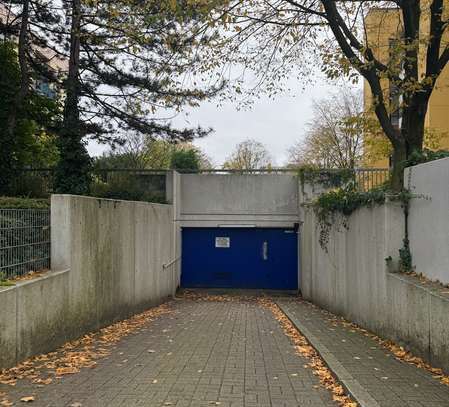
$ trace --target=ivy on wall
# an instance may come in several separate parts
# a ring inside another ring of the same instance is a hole
[[[411,194],[408,190],[404,190],[399,193],[393,193],[388,189],[388,185],[384,185],[365,192],[358,191],[351,185],[332,190],[322,194],[309,205],[313,210],[316,216],[319,229],[319,243],[322,249],[327,253],[330,233],[331,228],[337,225],[337,219],[341,221],[343,227],[348,228],[348,219],[351,214],[358,209],[364,207],[372,207],[384,204],[387,200],[391,202],[400,202],[403,208],[407,224],[407,218],[409,202],[411,198],[417,197],[417,195]],[[412,262],[412,255],[410,249],[407,230],[406,228],[402,246],[399,250],[399,271],[404,272],[409,272],[413,271]],[[392,259],[386,259],[387,262]]]
[[[364,207],[372,207],[384,204],[387,200],[391,202],[400,202],[404,211],[405,221],[405,230],[403,244],[399,251],[399,271],[408,273],[413,271],[412,258],[408,236],[408,217],[409,203],[412,198],[418,198],[431,199],[423,195],[411,194],[410,189],[411,170],[409,174],[409,188],[404,188],[400,193],[391,191],[390,186],[388,182],[366,191],[360,191],[357,187],[354,177],[354,171],[350,169],[344,170],[326,170],[309,167],[299,169],[299,175],[303,191],[305,183],[314,184],[319,184],[324,187],[332,189],[319,195],[313,202],[304,205],[311,207],[315,213],[319,229],[319,243],[324,252],[328,251],[327,245],[329,241],[330,231],[333,226],[339,226],[338,222],[347,229],[349,216],[358,209]],[[449,157],[449,151],[438,151],[424,150],[420,153],[415,153],[411,155],[408,161],[404,162],[404,168],[426,162]],[[393,259],[387,258],[387,263]]]
[[[356,190],[353,184],[348,185],[323,193],[309,205],[312,207],[316,216],[319,228],[319,243],[323,250],[327,251],[327,246],[329,239],[330,230],[337,220],[337,215],[340,215],[344,227],[348,228],[347,219],[352,213],[359,208],[364,207],[371,207],[375,205],[380,205],[384,203],[386,199],[386,187],[378,187],[366,192]]]

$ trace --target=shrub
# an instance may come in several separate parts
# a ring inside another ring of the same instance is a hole
[[[433,151],[428,149],[424,149],[420,152],[414,151],[409,158],[405,163],[405,167],[407,167],[423,163],[440,159],[449,157],[449,151],[445,150],[441,150]]]
[[[46,209],[50,207],[50,203],[49,199],[33,199],[29,198],[9,197],[0,197],[0,208],[7,209]]]
[[[159,203],[165,203],[165,190],[155,190],[150,188],[148,184],[142,181],[140,177],[133,174],[127,175],[116,174],[105,182],[99,179],[95,179],[91,187],[90,195],[93,196],[102,198],[126,200],[137,201],[143,201]]]

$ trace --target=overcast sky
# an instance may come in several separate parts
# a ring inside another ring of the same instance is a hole
[[[230,154],[237,143],[249,138],[262,142],[274,158],[274,165],[281,166],[286,163],[287,155],[287,149],[303,136],[307,124],[311,119],[313,99],[319,99],[336,92],[343,85],[331,84],[323,80],[316,80],[315,84],[307,86],[303,91],[301,85],[292,83],[292,93],[288,95],[277,96],[274,100],[264,97],[256,101],[250,110],[239,110],[230,102],[224,105],[217,107],[215,103],[203,103],[200,107],[186,110],[178,115],[172,122],[175,126],[184,127],[200,125],[205,128],[212,127],[215,131],[207,137],[194,142],[211,158],[215,167],[220,167],[223,162]],[[108,148],[91,142],[88,147],[90,155],[99,155]]]

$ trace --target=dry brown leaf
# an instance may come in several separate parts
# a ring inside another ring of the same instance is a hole
[[[271,311],[280,324],[285,333],[291,340],[295,347],[296,352],[309,360],[309,364],[307,366],[313,370],[313,374],[317,376],[321,385],[332,392],[334,400],[338,403],[340,407],[357,407],[357,403],[351,400],[349,396],[345,394],[343,387],[338,383],[319,355],[313,347],[309,344],[307,340],[296,328],[277,305],[269,299],[264,298],[258,300],[260,304]]]
[[[321,309],[318,310],[323,314],[329,316],[328,321],[333,322],[338,321],[338,324],[346,328],[350,328],[356,332],[361,333],[377,342],[379,344],[385,349],[389,350],[397,359],[410,364],[427,371],[433,374],[435,379],[437,379],[443,384],[449,386],[449,376],[444,374],[443,373],[442,369],[433,367],[422,359],[413,355],[409,351],[389,340],[385,340],[374,334],[360,327],[354,323],[347,321],[342,317],[337,317],[328,311]],[[302,300],[298,300],[301,302],[312,308],[318,309],[317,305]],[[374,350],[378,348],[374,347],[370,348]]]
[[[79,369],[75,367],[60,367],[62,368],[57,368],[55,372],[56,375],[59,376],[70,374],[73,374],[79,372]]]
[[[32,402],[36,399],[35,398],[34,396],[25,396],[21,398],[20,401],[23,402]]]
[[[39,378],[38,378],[34,380],[33,379],[33,383],[41,384],[46,385],[50,384],[51,382],[52,384],[53,379],[50,377],[49,377],[45,379]]]
[[[39,386],[51,383],[52,379],[49,375],[53,375],[58,378],[64,375],[76,373],[83,368],[94,368],[97,364],[96,360],[108,356],[111,352],[113,345],[127,335],[137,331],[142,327],[162,315],[173,312],[168,304],[163,304],[131,317],[127,320],[119,322],[104,328],[97,332],[85,335],[78,339],[67,343],[62,346],[56,351],[45,354],[38,355],[25,361],[10,369],[5,369],[0,371],[0,383],[12,386],[15,386],[18,380],[24,379],[28,379]],[[7,406],[11,405],[7,399],[0,400],[0,406]]]

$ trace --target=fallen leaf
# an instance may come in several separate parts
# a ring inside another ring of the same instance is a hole
[[[79,372],[79,369],[75,367],[60,367],[62,368],[57,368],[55,372],[58,376],[70,374],[73,374]]]
[[[33,379],[33,383],[41,384],[46,385],[50,384],[51,382],[52,384],[53,379],[49,377],[49,378],[46,379],[38,378],[34,380]]]
[[[19,400],[22,402],[32,402],[36,399],[35,398],[34,396],[26,396],[24,397],[23,397]]]
[[[318,377],[321,385],[332,392],[334,401],[338,402],[340,407],[357,407],[357,403],[353,402],[348,395],[345,394],[342,386],[337,383],[334,377],[314,348],[309,344],[307,340],[294,326],[278,306],[270,299],[263,298],[258,300],[259,304],[268,309],[272,312],[275,318],[280,324],[285,333],[290,339],[294,345],[296,352],[309,360],[308,364],[303,366],[306,368],[311,368],[314,375]],[[319,388],[319,385],[314,385],[315,390]]]

